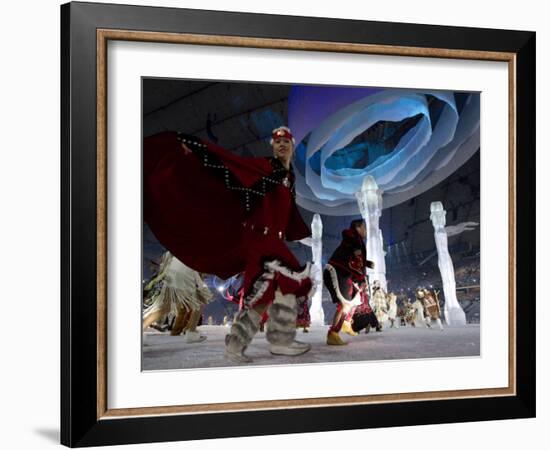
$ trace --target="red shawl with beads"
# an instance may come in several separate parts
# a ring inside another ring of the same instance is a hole
[[[216,275],[224,279],[246,270],[245,248],[247,244],[243,239],[243,225],[259,208],[268,207],[281,214],[265,215],[272,218],[285,217],[285,223],[261,223],[276,230],[282,228],[287,240],[300,240],[310,235],[309,229],[302,219],[293,198],[275,195],[276,190],[286,183],[285,177],[293,183],[292,172],[288,173],[277,160],[270,158],[243,158],[212,143],[173,132],[164,132],[144,139],[143,154],[143,203],[144,219],[161,244],[187,265],[197,271]],[[182,142],[193,152],[189,155],[183,149]]]

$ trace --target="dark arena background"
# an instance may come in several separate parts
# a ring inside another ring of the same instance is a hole
[[[322,303],[325,326],[312,327],[309,334],[299,332],[298,338],[313,343],[313,351],[292,362],[302,363],[381,359],[395,359],[464,356],[479,356],[480,312],[480,188],[479,93],[459,92],[436,92],[378,88],[305,86],[243,82],[223,82],[158,79],[142,79],[143,137],[169,130],[180,131],[215,143],[242,156],[271,156],[270,138],[273,128],[288,125],[296,138],[296,154],[293,163],[296,174],[296,201],[305,222],[311,225],[314,213],[319,213],[322,221],[322,266],[341,241],[341,233],[353,219],[361,218],[353,192],[359,186],[356,181],[366,174],[374,174],[382,193],[383,208],[379,221],[385,255],[387,290],[397,296],[398,310],[405,300],[415,301],[415,290],[420,287],[438,291],[442,312],[445,302],[430,209],[432,202],[441,202],[446,212],[446,226],[454,230],[448,234],[448,247],[454,267],[457,299],[466,317],[466,326],[450,328],[443,320],[444,331],[417,326],[414,330],[401,322],[401,327],[349,338],[350,346],[336,349],[326,346],[324,339],[335,309],[327,290],[323,288]],[[224,280],[207,274],[204,280],[216,297],[205,309],[198,329],[208,337],[206,342],[186,345],[166,331],[170,319],[144,334],[143,369],[167,369],[232,365],[223,359],[223,338],[239,306],[227,299],[227,293],[235,290],[239,280]],[[150,280],[165,251],[144,221],[143,226],[143,284]],[[331,133],[328,143],[347,142],[324,159],[323,151],[310,152],[319,136]],[[297,242],[290,242],[289,247],[302,264],[312,260],[312,248]],[[360,123],[365,120],[367,114],[370,126],[350,138],[350,130],[334,125],[343,121]],[[267,354],[253,359],[255,364],[288,363],[286,359],[270,359]],[[255,339],[260,347],[267,344],[260,333]],[[368,343],[368,352],[361,346],[361,339]],[[216,198],[211,198],[212,207],[216,208]],[[403,156],[413,150],[413,158]]]

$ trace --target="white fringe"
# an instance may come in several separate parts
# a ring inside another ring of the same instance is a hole
[[[252,307],[256,302],[262,298],[269,286],[274,277],[274,273],[268,273],[264,272],[254,283],[251,291],[249,295],[245,298],[244,302],[247,306]]]
[[[325,268],[329,273],[332,281],[333,287],[339,301],[342,305],[348,305],[346,304],[353,302],[343,297],[340,290],[337,275],[336,270],[332,265],[328,264],[326,264]]]
[[[254,283],[250,294],[246,297],[245,302],[248,306],[252,306],[263,297],[271,282],[274,278],[276,272],[281,274],[286,277],[300,282],[310,277],[311,265],[308,261],[303,271],[300,272],[294,271],[281,264],[281,262],[277,260],[273,260],[264,263],[264,272]],[[312,286],[305,300],[309,299],[314,290]]]
[[[177,315],[178,311],[178,308],[184,308],[188,310],[195,311],[199,310],[204,305],[208,304],[213,297],[208,288],[200,288],[193,294],[190,292],[184,292],[183,290],[171,287],[165,285],[149,307],[143,312],[143,317],[144,317],[156,311],[165,309],[170,311],[169,314]]]
[[[307,262],[303,271],[299,272],[294,271],[281,264],[281,262],[277,260],[273,260],[265,263],[264,266],[270,273],[278,272],[288,278],[298,281],[302,281],[310,277],[311,267],[311,263]]]

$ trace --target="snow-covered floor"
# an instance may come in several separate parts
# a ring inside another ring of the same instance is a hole
[[[341,335],[349,344],[345,346],[328,346],[325,342],[328,327],[313,327],[308,334],[298,330],[297,339],[312,344],[312,349],[306,354],[295,357],[274,356],[269,353],[269,346],[264,333],[258,333],[245,353],[254,359],[251,365],[302,364],[348,361],[382,360],[424,358],[437,358],[473,356],[480,356],[480,325],[467,325],[463,327],[448,327],[442,331],[437,328],[403,327],[396,329],[385,329],[381,332],[372,331],[368,334],[362,333],[354,337],[341,333]],[[189,344],[184,342],[184,336],[175,337],[155,331],[145,332],[143,338],[143,349],[142,370],[157,370],[214,367],[222,367],[235,365],[227,360],[224,355],[224,338],[230,328],[221,326],[202,326],[197,329],[208,338],[201,343]]]

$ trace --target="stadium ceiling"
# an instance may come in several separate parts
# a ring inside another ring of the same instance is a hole
[[[266,156],[272,154],[268,143],[272,129],[279,125],[288,123],[287,109],[290,86],[281,84],[253,84],[204,81],[145,79],[143,87],[143,131],[145,136],[168,130],[180,130],[217,143],[244,156],[257,155]],[[447,225],[454,225],[464,222],[480,222],[479,190],[480,192],[479,151],[449,177],[413,199],[384,210],[380,222],[386,244],[393,245],[403,243],[410,253],[426,252],[434,248],[433,229],[429,218],[431,201],[442,201],[447,213]],[[467,232],[449,239],[449,245],[464,243],[473,248],[479,247],[479,230]],[[350,217],[327,217],[324,224],[324,232],[337,236]],[[311,218],[311,213],[303,211],[305,219]]]

